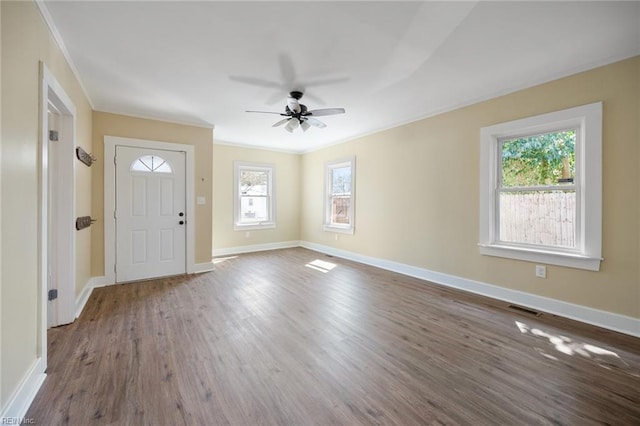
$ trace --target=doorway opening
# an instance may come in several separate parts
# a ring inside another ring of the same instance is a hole
[[[41,88],[40,93],[40,168],[39,249],[40,253],[39,276],[40,286],[39,299],[39,328],[40,342],[38,350],[46,366],[46,332],[48,328],[70,323],[75,320],[75,231],[73,226],[75,214],[75,168],[74,157],[76,108],[73,103],[61,86],[44,64],[40,63]]]

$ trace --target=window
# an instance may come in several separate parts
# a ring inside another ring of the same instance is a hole
[[[480,250],[482,254],[599,271],[601,258],[602,186],[602,103],[597,103],[491,126],[481,129]]]
[[[348,158],[350,159],[327,163],[325,167],[325,204],[324,202],[325,213],[324,230],[329,231],[353,234],[354,230],[354,209],[355,205],[354,201],[355,191],[355,157]]]
[[[498,158],[500,162],[497,189],[498,204],[497,213],[499,221],[497,240],[504,242],[567,248],[573,249],[577,248],[576,231],[576,218],[575,151],[575,139],[580,130],[575,127],[552,132],[498,140]]]
[[[130,169],[132,171],[142,172],[159,173],[172,173],[172,168],[167,162],[167,161],[160,157],[151,155],[146,155],[140,157],[133,162]]]
[[[234,162],[234,189],[235,193],[234,212],[234,229],[239,230],[275,228],[275,196],[273,187],[274,169],[273,165],[238,162]]]

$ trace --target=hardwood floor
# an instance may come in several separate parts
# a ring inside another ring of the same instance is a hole
[[[38,424],[117,425],[398,424],[535,425],[640,424],[640,340],[546,314],[538,317],[507,308],[505,303],[460,292],[394,273],[297,248],[219,259],[214,272],[95,289],[81,317],[74,324],[49,330],[49,375],[26,416]]]

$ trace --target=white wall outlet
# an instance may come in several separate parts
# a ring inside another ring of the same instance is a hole
[[[335,234],[334,236],[336,242],[337,240],[338,242],[339,238],[338,234]]]
[[[203,205],[207,202],[206,201],[204,196],[198,196],[196,201],[197,203],[197,205]]]
[[[536,277],[545,278],[546,278],[546,266],[542,265],[536,265],[535,269],[535,273]]]
[[[251,232],[247,231],[245,233],[245,238],[250,238],[250,233]]]

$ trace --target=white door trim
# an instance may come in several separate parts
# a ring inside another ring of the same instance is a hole
[[[115,209],[115,165],[114,161],[116,146],[126,146],[131,147],[185,152],[186,156],[186,240],[186,272],[190,274],[196,272],[195,259],[195,212],[194,177],[195,168],[194,163],[194,149],[193,145],[109,136],[104,136],[104,252],[105,280],[107,284],[114,284],[116,280],[115,268],[116,260],[116,233],[114,213]]]
[[[49,159],[48,104],[53,104],[61,113],[61,119],[58,144],[59,156],[56,166],[58,189],[56,196],[60,198],[57,209],[57,221],[52,225],[56,227],[56,246],[60,262],[58,266],[58,324],[72,323],[75,319],[75,230],[73,225],[75,217],[75,162],[74,149],[76,138],[76,109],[72,101],[44,63],[40,62],[40,136],[39,161],[40,165],[39,222],[39,250],[40,254],[39,277],[40,286],[39,323],[39,344],[38,353],[44,360],[46,366],[47,332],[48,273],[49,267],[48,249],[49,213]]]

